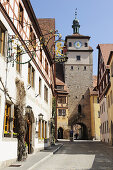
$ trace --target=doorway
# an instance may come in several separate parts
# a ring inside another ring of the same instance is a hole
[[[61,126],[58,130],[58,139],[63,139],[63,128]]]

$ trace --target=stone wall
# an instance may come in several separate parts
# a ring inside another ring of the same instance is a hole
[[[69,89],[68,103],[69,115],[69,125],[72,125],[78,123],[82,123],[86,125],[88,130],[89,137],[90,137],[91,123],[91,119],[90,102],[90,98],[89,87],[93,86],[92,85],[93,80],[92,79],[93,66],[90,64],[84,65],[83,63],[82,65],[78,64],[74,65],[75,64],[66,64],[65,62],[65,82],[67,86]],[[79,121],[78,119],[79,122],[76,122],[76,116],[78,113],[78,107],[79,103],[81,106],[81,113],[82,117]],[[73,69],[71,69],[71,66],[73,66]],[[86,70],[83,68],[86,67]]]

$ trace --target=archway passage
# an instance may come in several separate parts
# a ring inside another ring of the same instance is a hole
[[[58,139],[63,139],[63,128],[60,127],[58,130]]]
[[[88,131],[86,125],[82,123],[75,123],[77,124],[73,125],[73,137],[76,141],[77,139],[80,140],[87,140],[88,138]]]

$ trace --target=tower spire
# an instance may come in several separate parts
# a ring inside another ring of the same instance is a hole
[[[75,14],[75,19],[73,21],[73,25],[72,26],[73,30],[73,34],[79,34],[79,30],[80,26],[79,21],[77,18],[77,9],[76,7]]]
[[[77,7],[75,10],[75,19],[77,19]]]

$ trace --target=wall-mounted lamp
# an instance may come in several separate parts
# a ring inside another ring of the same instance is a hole
[[[43,120],[43,114],[41,113],[37,116],[39,116],[39,120]]]
[[[33,108],[28,105],[26,108],[25,108],[27,113],[31,113],[32,109]]]

